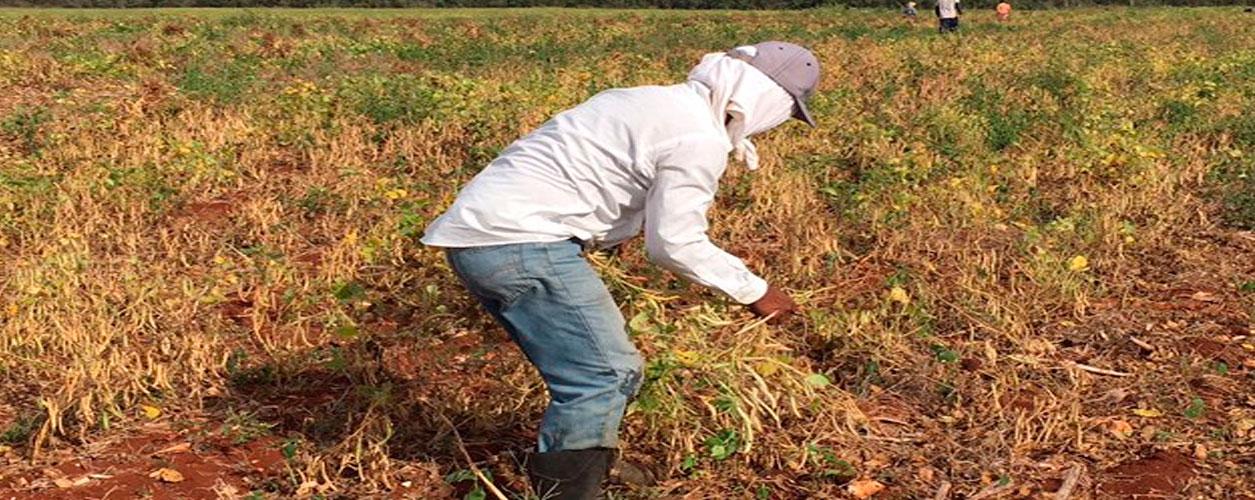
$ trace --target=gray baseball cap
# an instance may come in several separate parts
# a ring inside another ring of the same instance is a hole
[[[792,116],[814,127],[816,125],[805,103],[813,93],[819,82],[821,73],[818,60],[810,51],[803,47],[791,43],[775,41],[768,41],[753,45],[757,51],[753,56],[733,50],[728,52],[729,56],[742,60],[764,73],[793,97],[796,105]]]

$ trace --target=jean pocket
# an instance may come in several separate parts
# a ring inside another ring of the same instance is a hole
[[[535,280],[528,278],[518,249],[511,245],[506,246],[450,250],[447,255],[452,268],[467,287],[469,291],[487,305],[500,308],[513,302],[524,293],[535,288]]]

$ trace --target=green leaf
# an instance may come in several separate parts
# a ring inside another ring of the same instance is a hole
[[[1189,407],[1183,412],[1184,416],[1191,419],[1195,419],[1201,417],[1205,411],[1205,402],[1200,398],[1197,397],[1193,398]]]
[[[281,449],[283,455],[286,459],[291,460],[295,457],[299,446],[299,442],[294,439],[290,439],[286,441]]]
[[[345,302],[361,297],[365,292],[364,288],[359,284],[355,282],[349,282],[339,285],[333,292],[334,297],[339,300]]]
[[[444,478],[445,482],[450,484],[454,484],[466,481],[472,481],[476,480],[476,477],[472,471],[465,469],[460,469],[449,474]]]
[[[652,330],[652,327],[650,315],[643,310],[632,317],[628,324],[629,328],[632,332],[644,332]]]
[[[953,363],[958,361],[959,357],[957,353],[941,345],[935,344],[931,346],[931,348],[935,354],[936,359],[940,362],[945,363]]]
[[[690,472],[695,469],[698,463],[698,459],[696,455],[690,454],[685,456],[680,465],[680,469],[686,473]]]
[[[334,334],[338,337],[345,340],[350,340],[358,336],[358,329],[352,325],[343,325],[338,327],[334,330]]]
[[[476,487],[471,491],[464,496],[464,500],[486,500],[486,493],[480,486],[476,485]]]
[[[805,382],[810,386],[822,388],[831,385],[831,380],[825,375],[821,373],[814,373],[805,378]]]
[[[729,413],[734,411],[738,407],[737,400],[731,395],[726,394],[716,397],[713,403],[714,407],[721,413]]]
[[[709,456],[714,459],[719,461],[724,460],[736,453],[740,445],[738,433],[734,430],[726,429],[707,439],[705,442]]]

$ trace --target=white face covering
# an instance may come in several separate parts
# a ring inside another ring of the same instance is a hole
[[[743,161],[750,170],[758,169],[758,157],[756,148],[749,138],[786,122],[792,115],[795,104],[793,98],[781,87],[763,73],[746,62],[729,56],[725,53],[713,53],[705,55],[702,60],[689,74],[689,80],[703,84],[710,92],[711,111],[720,124],[725,122],[725,116],[732,117],[726,128],[737,159]],[[751,57],[755,55],[756,47],[745,46],[733,49]]]

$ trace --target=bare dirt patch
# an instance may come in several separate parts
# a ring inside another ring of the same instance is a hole
[[[0,479],[0,497],[15,499],[153,498],[157,499],[192,498],[210,498],[243,494],[266,487],[267,481],[281,477],[286,469],[280,443],[273,438],[264,437],[244,443],[235,443],[202,438],[192,431],[173,431],[164,425],[138,429],[135,434],[119,441],[88,446],[93,451],[50,461],[41,469],[32,469]],[[153,477],[161,469],[177,471],[175,476]]]
[[[1190,458],[1179,453],[1161,450],[1143,458],[1118,465],[1101,473],[1097,490],[1101,498],[1127,498],[1131,499],[1168,498],[1181,492],[1195,475],[1195,467]]]

